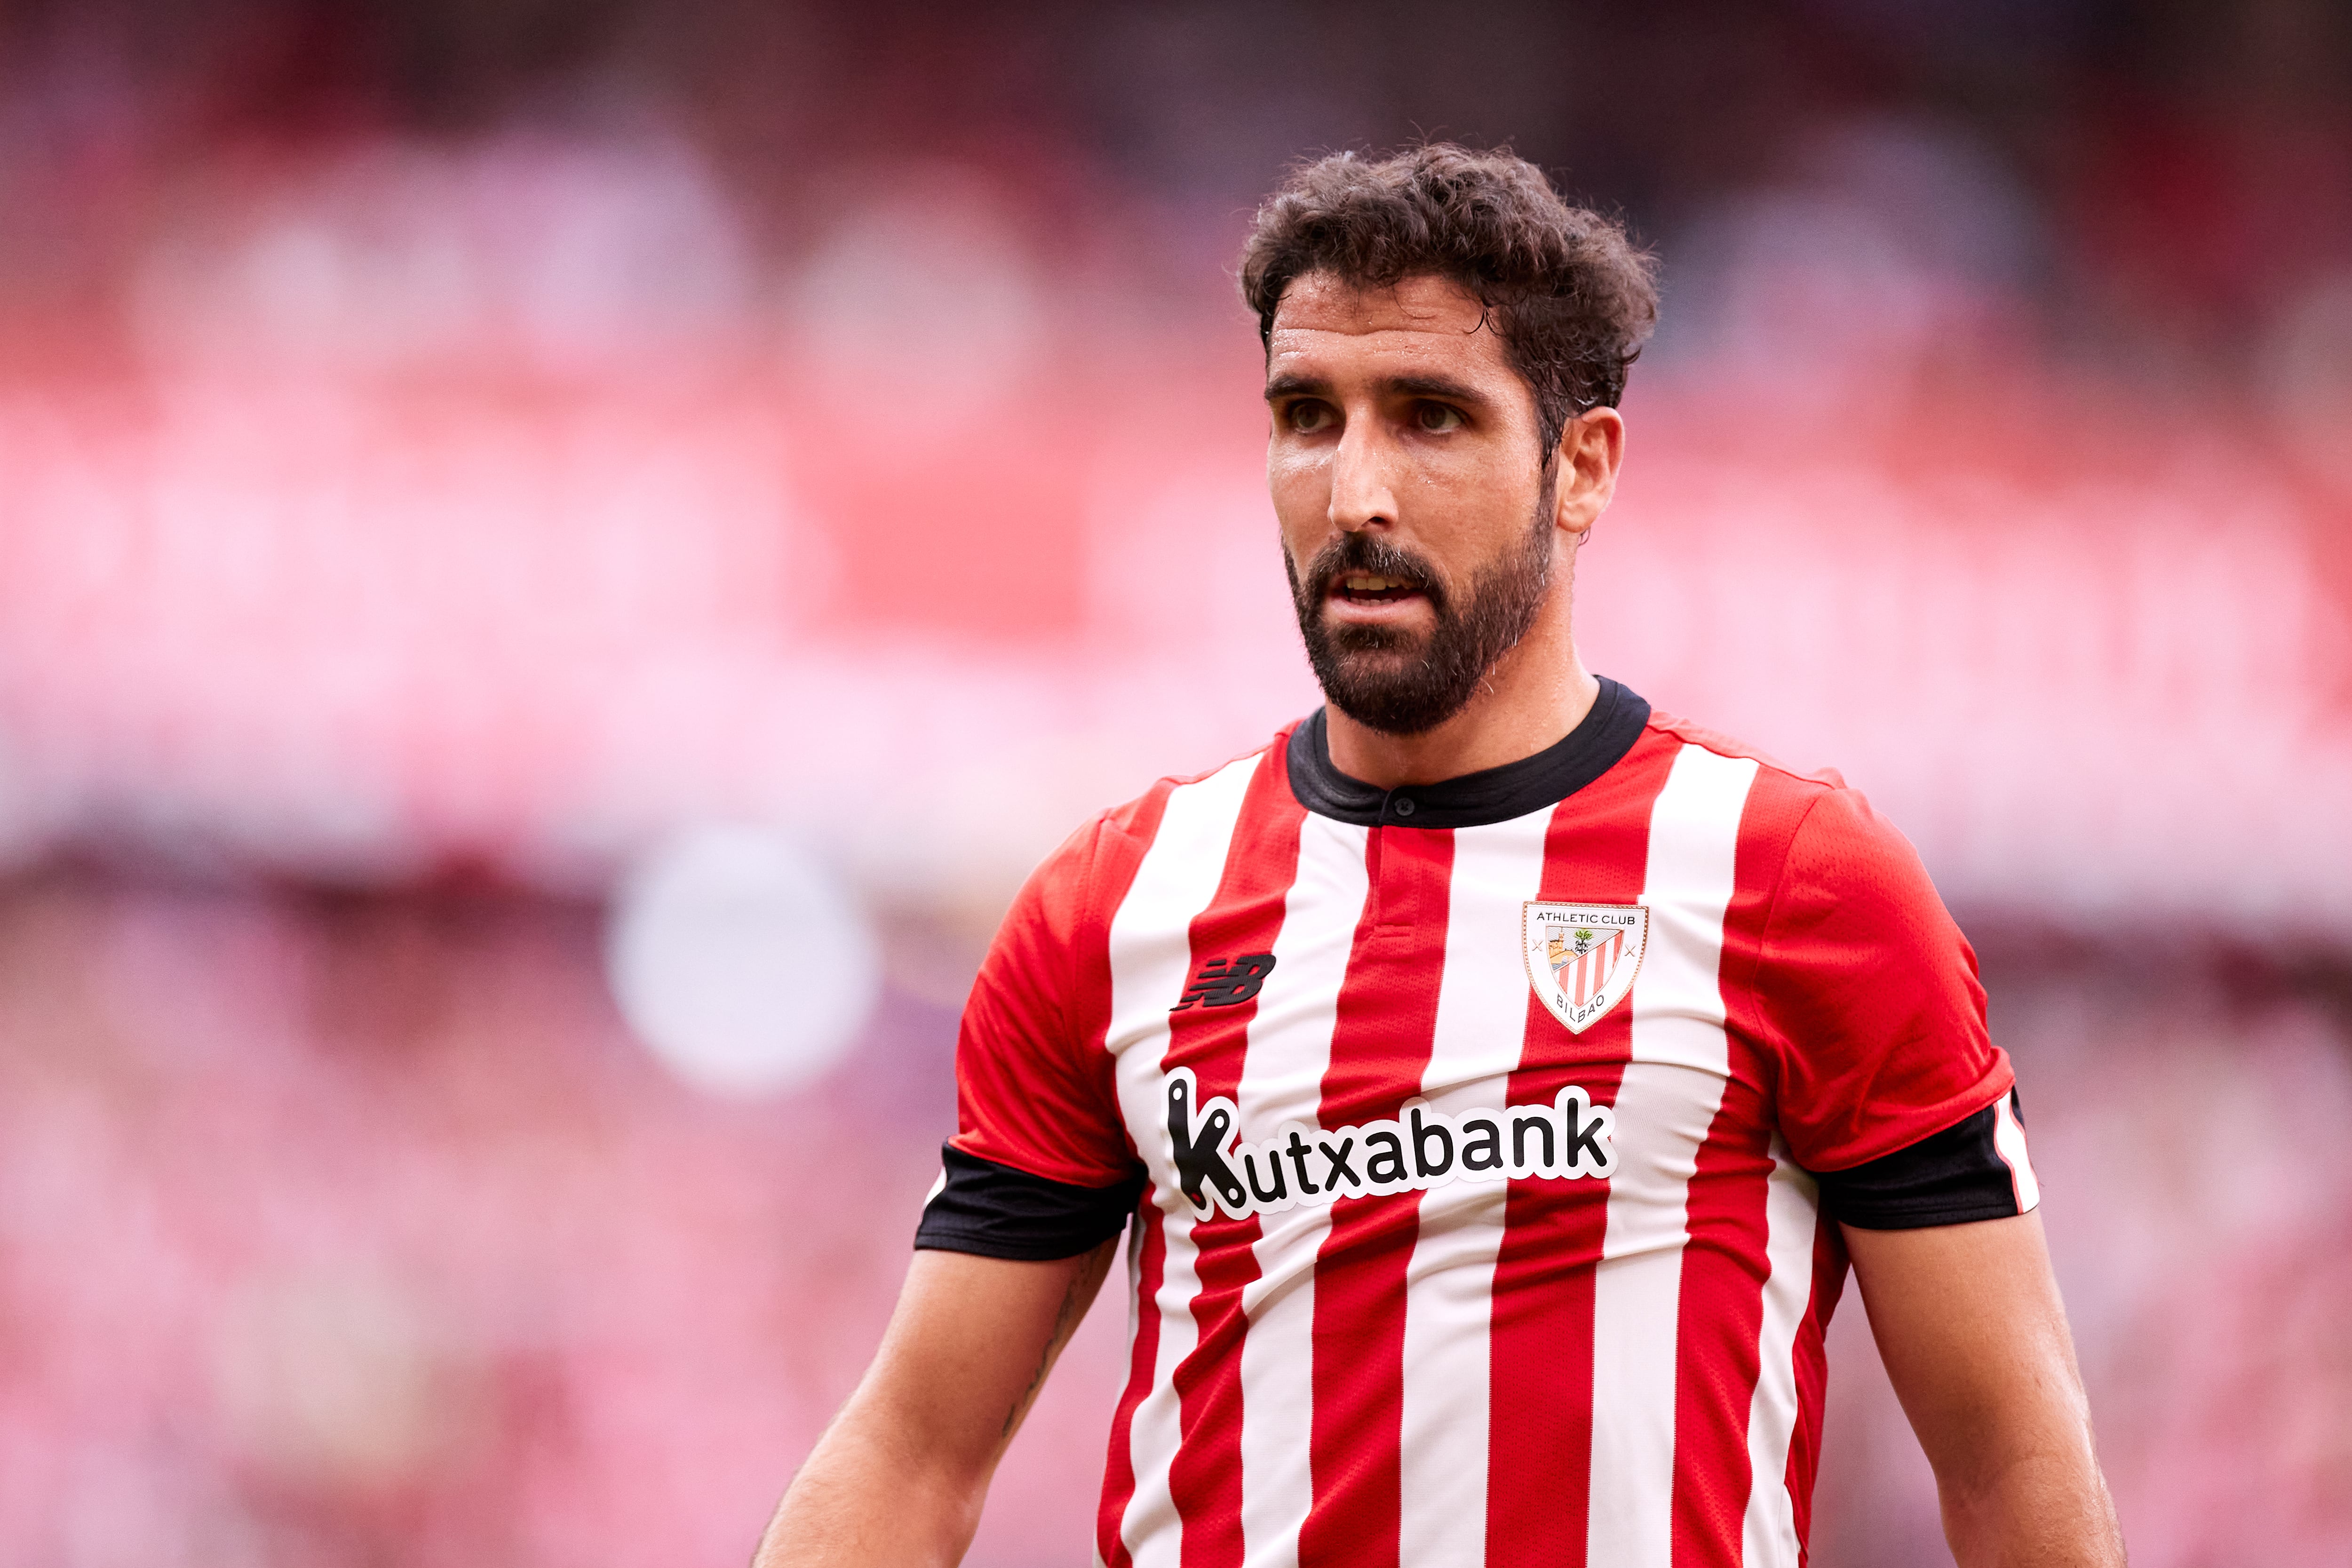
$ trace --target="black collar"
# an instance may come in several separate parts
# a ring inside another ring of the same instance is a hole
[[[1509,820],[1556,804],[1601,776],[1631,750],[1647,724],[1650,704],[1624,686],[1602,676],[1595,704],[1573,731],[1544,751],[1507,764],[1431,784],[1385,790],[1339,772],[1330,761],[1326,710],[1318,708],[1295,729],[1286,752],[1290,787],[1302,805],[1320,815],[1365,827],[1386,825],[1438,829],[1473,827]]]

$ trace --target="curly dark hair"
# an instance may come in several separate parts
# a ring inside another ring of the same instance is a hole
[[[1241,289],[1268,347],[1275,314],[1288,284],[1305,274],[1325,270],[1359,288],[1386,288],[1414,275],[1450,279],[1478,300],[1535,399],[1546,461],[1574,416],[1619,402],[1628,370],[1656,321],[1654,260],[1631,243],[1621,222],[1564,202],[1539,168],[1507,150],[1479,151],[1433,142],[1376,160],[1344,152],[1301,163],[1259,209],[1241,261]]]

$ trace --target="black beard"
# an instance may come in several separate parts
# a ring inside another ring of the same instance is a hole
[[[1548,593],[1553,546],[1550,508],[1542,507],[1518,549],[1475,574],[1460,605],[1427,561],[1367,532],[1349,533],[1323,548],[1302,573],[1284,551],[1297,619],[1311,667],[1332,706],[1374,731],[1399,736],[1421,734],[1452,719],[1466,706],[1490,671],[1529,631]],[[1328,626],[1322,613],[1334,581],[1355,573],[1402,578],[1416,583],[1433,614],[1434,626],[1418,644],[1411,635],[1382,626]]]

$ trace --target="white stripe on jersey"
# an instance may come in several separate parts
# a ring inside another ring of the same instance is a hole
[[[2005,1094],[1996,1102],[1995,1151],[2010,1168],[2018,1211],[2021,1215],[2037,1207],[2039,1200],[2038,1180],[2032,1165],[2023,1130],[2012,1112],[2010,1096]]]
[[[1743,1562],[1747,1568],[1799,1568],[1800,1552],[1792,1498],[1787,1487],[1787,1463],[1800,1408],[1793,1346],[1811,1300],[1818,1217],[1817,1183],[1791,1159],[1784,1141],[1775,1134],[1765,1207],[1769,1274],[1762,1291],[1759,1347],[1759,1379],[1752,1394],[1748,1433],[1750,1485],[1743,1528]]]
[[[1258,1216],[1261,1233],[1253,1248],[1260,1274],[1241,1293],[1248,1327],[1240,1352],[1243,1398],[1241,1522],[1247,1568],[1295,1568],[1298,1534],[1312,1500],[1314,1273],[1333,1211],[1328,1204],[1302,1204]],[[1284,921],[1273,948],[1284,985],[1260,993],[1236,1101],[1245,1126],[1268,1129],[1290,1121],[1316,1130],[1339,997],[1369,891],[1366,829],[1307,813],[1302,826],[1297,876],[1286,896]]]
[[[1118,1091],[1129,1127],[1147,1129],[1165,1123],[1160,1074],[1170,1037],[1170,1007],[1191,979],[1191,922],[1215,897],[1246,792],[1264,752],[1228,764],[1205,779],[1171,790],[1159,827],[1110,925],[1108,940],[1112,999],[1106,1044],[1116,1054]],[[1189,1307],[1198,1289],[1191,1206],[1182,1197],[1164,1139],[1138,1140],[1163,1215],[1164,1264],[1156,1302],[1159,1333],[1152,1385],[1133,1413],[1129,1436],[1135,1486],[1121,1521],[1121,1536],[1139,1568],[1177,1568],[1182,1527],[1170,1491],[1170,1468],[1181,1441],[1181,1408],[1172,1373],[1194,1347],[1197,1330]]]
[[[1493,1275],[1503,1236],[1508,1184],[1455,1183],[1421,1194],[1418,1237],[1407,1269],[1402,1356],[1399,1562],[1472,1568],[1485,1560],[1491,1366],[1489,1354]],[[1507,822],[1454,830],[1447,930],[1431,1055],[1421,1082],[1423,1095],[1449,1114],[1506,1103],[1507,1076],[1519,1066],[1530,1001],[1521,934],[1525,903],[1540,896],[1547,835],[1554,807]]]
[[[1594,1282],[1591,1447],[1587,1562],[1610,1568],[1671,1568],[1680,1279],[1689,1181],[1719,1104],[1729,1065],[1719,972],[1724,915],[1734,889],[1739,823],[1758,763],[1685,744],[1653,806],[1643,899],[1651,912],[1648,947],[1632,993],[1632,1053],[1614,1104],[1621,1167],[1610,1182],[1602,1258]]]

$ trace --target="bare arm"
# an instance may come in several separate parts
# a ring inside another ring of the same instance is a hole
[[[2038,1215],[1912,1230],[1843,1229],[1874,1332],[1891,1381],[1937,1476],[1946,1536],[1961,1568],[2120,1568],[2126,1559],[2119,1530],[2094,1451],[2088,1410]]]
[[[754,1568],[879,1568],[955,1563],[971,1541],[990,1478],[1051,1366],[1097,1291],[1118,1244],[1115,1238],[1086,1255],[1052,1262],[1014,1262],[934,1250],[917,1252],[877,1358],[787,1490],[755,1559]]]

